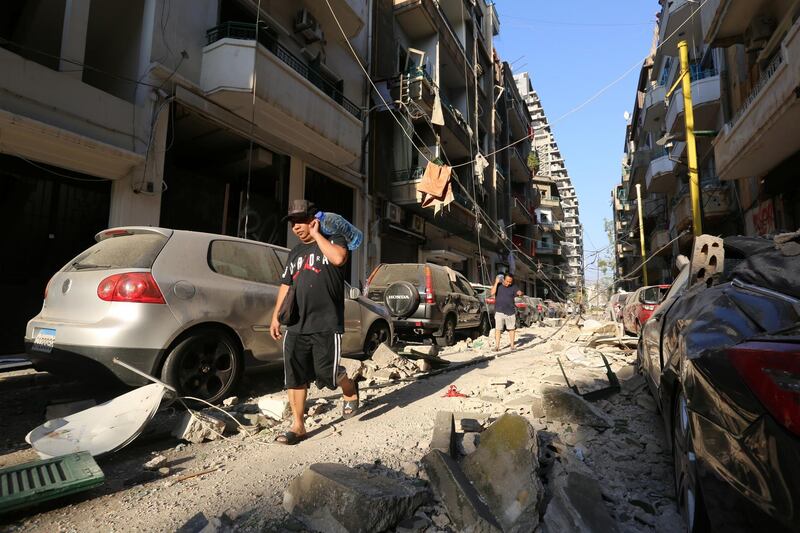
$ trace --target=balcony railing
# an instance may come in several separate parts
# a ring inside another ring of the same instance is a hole
[[[418,181],[421,179],[424,172],[424,168],[420,167],[416,167],[407,169],[397,170],[393,172],[391,180],[392,183],[398,183]]]
[[[762,71],[758,81],[733,118],[728,124],[731,126],[735,125],[758,97],[761,91],[766,85],[784,62],[783,52],[780,48],[774,57],[766,68]]]
[[[342,92],[341,84],[335,84],[326,79],[324,75],[295,56],[286,48],[280,44],[268,27],[261,24],[257,31],[255,23],[233,22],[226,22],[206,31],[208,45],[225,38],[245,40],[255,40],[266,49],[304,78],[310,82],[351,114],[360,120],[363,114],[361,108],[346,98]]]

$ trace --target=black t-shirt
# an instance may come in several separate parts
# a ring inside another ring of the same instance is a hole
[[[305,334],[328,332],[344,333],[344,267],[335,266],[324,256],[317,243],[308,244],[300,243],[291,250],[282,278],[282,284],[294,286],[299,322],[287,328],[289,332]],[[332,243],[346,248],[346,240],[339,235],[329,238]]]
[[[514,284],[506,288],[501,282],[496,288],[495,299],[495,311],[508,315],[514,315],[516,312],[515,301],[515,297],[518,290]]]

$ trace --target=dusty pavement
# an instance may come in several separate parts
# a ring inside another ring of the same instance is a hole
[[[537,431],[541,444],[555,440],[551,448],[580,463],[598,481],[604,506],[621,531],[680,531],[680,518],[673,498],[672,461],[654,404],[641,377],[634,371],[635,350],[608,343],[589,348],[583,346],[593,338],[589,330],[602,324],[589,322],[583,330],[571,323],[563,327],[537,326],[519,331],[518,350],[508,354],[506,337],[498,358],[419,379],[410,370],[395,375],[413,374],[406,382],[383,381],[375,376],[362,383],[363,411],[354,419],[341,421],[339,396],[326,391],[311,390],[310,439],[294,447],[272,444],[273,437],[286,428],[285,422],[264,429],[252,438],[233,432],[223,440],[193,444],[156,434],[140,440],[114,455],[97,460],[106,475],[106,485],[82,495],[1,520],[0,529],[11,531],[176,531],[197,513],[224,518],[225,530],[256,531],[304,530],[302,525],[287,515],[282,506],[286,487],[312,463],[339,463],[406,483],[424,485],[427,476],[420,462],[429,449],[436,413],[443,410],[489,422],[508,412],[523,415]],[[17,448],[32,422],[26,411],[33,408],[41,422],[42,401],[34,399],[54,389],[50,382],[39,383],[31,378],[30,386],[16,388],[1,408],[6,452]],[[622,392],[591,404],[595,409],[585,413],[546,408],[550,392],[567,390],[556,358],[560,358],[571,381],[583,392],[607,386],[606,372],[597,349],[601,349],[621,380]],[[258,411],[249,395],[282,398],[278,373],[256,376],[240,403],[229,410],[241,413]],[[464,341],[438,354],[454,364],[493,354],[486,337],[473,342]],[[420,531],[455,531],[440,502],[432,501],[419,508]],[[22,449],[0,456],[0,466],[33,458],[31,451]],[[162,473],[145,469],[143,464],[159,454],[166,459]],[[452,385],[467,397],[443,397]],[[469,443],[461,442],[461,451],[470,451]]]

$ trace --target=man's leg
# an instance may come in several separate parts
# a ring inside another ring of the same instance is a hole
[[[288,389],[288,395],[293,417],[293,421],[290,430],[298,435],[303,435],[307,432],[304,425],[305,405],[307,394],[307,386],[300,388],[292,388]]]
[[[514,349],[515,347],[515,330],[511,329],[513,330],[509,330],[509,338],[511,349]]]
[[[503,330],[504,320],[503,315],[496,313],[495,316],[495,350],[499,350],[502,331]]]
[[[352,401],[357,399],[357,394],[354,381],[348,377],[345,373],[342,378],[339,379],[338,385],[342,388],[343,396],[345,401]]]

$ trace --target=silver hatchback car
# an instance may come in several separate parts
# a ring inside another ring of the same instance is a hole
[[[36,368],[57,373],[79,375],[99,372],[134,387],[145,383],[142,378],[112,362],[114,356],[176,387],[181,394],[217,401],[231,394],[243,372],[282,361],[281,345],[270,337],[269,327],[288,249],[257,242],[220,235],[150,227],[122,227],[97,233],[96,244],[77,256],[51,278],[47,286],[42,311],[26,325],[25,349]],[[386,309],[347,286],[342,355],[370,354],[382,343],[391,343],[395,335]]]

